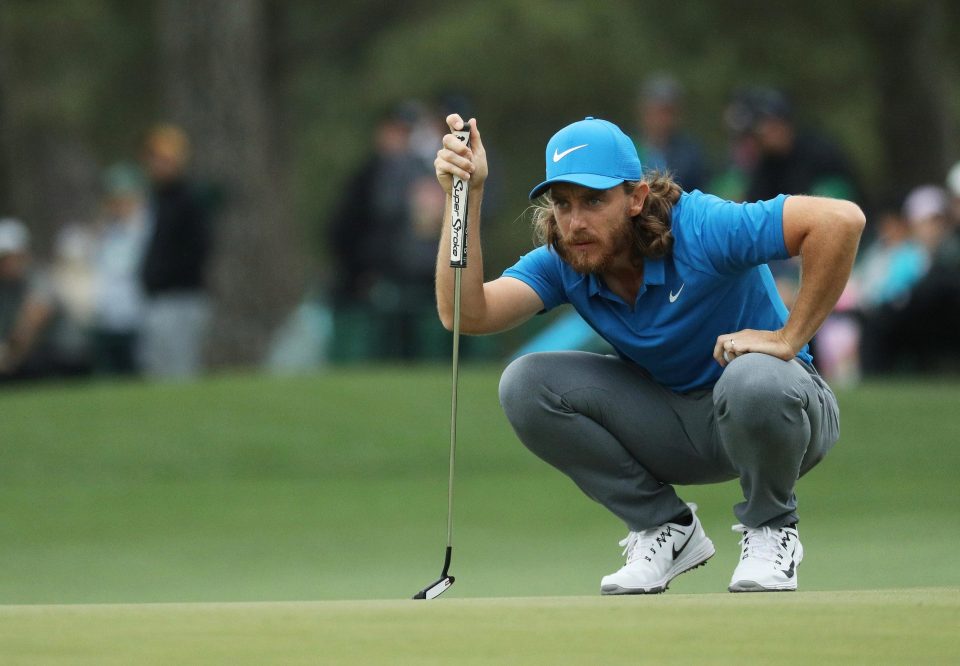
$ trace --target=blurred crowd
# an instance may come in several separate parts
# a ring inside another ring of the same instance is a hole
[[[383,360],[405,361],[444,358],[448,355],[448,336],[439,324],[434,299],[434,273],[445,199],[436,179],[433,164],[442,136],[449,131],[444,120],[448,114],[456,112],[468,117],[473,116],[470,101],[462,95],[448,94],[431,103],[407,99],[381,116],[372,132],[370,153],[345,183],[341,199],[327,225],[327,248],[334,269],[330,295],[334,325],[330,354],[332,361]],[[487,185],[484,206],[488,215],[496,204],[496,178]],[[465,351],[469,357],[471,341],[466,342]]]
[[[723,157],[712,161],[704,145],[684,124],[685,89],[670,75],[655,75],[642,82],[635,101],[634,137],[645,170],[669,170],[686,190],[700,189],[734,201],[755,201],[790,192],[854,200],[868,212],[868,228],[853,277],[836,311],[811,345],[824,374],[838,381],[855,381],[863,374],[922,372],[960,366],[960,349],[950,343],[960,311],[960,162],[941,183],[905,185],[906,198],[879,206],[867,201],[859,178],[845,149],[817,126],[805,122],[785,92],[764,86],[736,89],[719,115],[729,140]],[[337,212],[329,221],[329,247],[336,271],[331,295],[334,323],[332,356],[337,359],[425,359],[447,354],[434,312],[432,287],[437,235],[444,202],[433,178],[432,160],[445,128],[443,118],[451,111],[472,115],[468,99],[447,97],[435,104],[407,100],[383,116],[373,131],[372,152],[349,180]],[[793,304],[800,277],[799,259],[771,264],[779,291],[788,307]]]
[[[191,148],[185,132],[173,125],[158,125],[146,133],[139,162],[112,165],[101,174],[99,219],[91,223],[72,223],[63,228],[56,239],[52,261],[46,266],[34,260],[29,229],[25,222],[11,217],[0,218],[0,382],[69,376],[112,375],[189,378],[201,370],[202,351],[209,315],[206,274],[211,248],[211,209],[200,188],[185,176]]]
[[[726,130],[727,144],[721,159],[714,159],[684,123],[685,88],[668,74],[644,80],[636,96],[632,129],[644,168],[671,171],[685,190],[699,189],[735,201],[766,199],[781,193],[803,193],[856,200],[868,213],[868,225],[853,276],[836,310],[812,342],[818,366],[831,380],[853,382],[863,375],[960,369],[960,346],[952,344],[960,315],[960,162],[938,183],[904,183],[905,198],[877,205],[867,200],[852,163],[841,146],[823,131],[803,121],[786,93],[772,88],[752,87],[735,90],[717,118]],[[0,218],[0,381],[67,375],[115,375],[188,378],[201,371],[211,308],[206,276],[213,243],[213,203],[206,189],[186,176],[191,144],[181,128],[163,124],[147,132],[138,161],[112,165],[101,175],[101,215],[94,223],[69,225],[59,234],[49,266],[33,262],[29,227],[17,218]],[[288,336],[292,345],[324,346],[318,356],[337,362],[447,359],[449,337],[436,320],[433,287],[437,242],[445,200],[434,176],[433,161],[451,111],[473,116],[470,100],[450,93],[431,101],[405,100],[380,116],[369,136],[369,152],[342,186],[340,202],[323,222],[330,279],[319,310],[332,321],[331,332],[304,337]],[[799,262],[793,259],[770,266],[786,305],[792,305],[799,281]],[[496,216],[500,174],[494,154],[484,204],[485,216]],[[480,339],[464,340],[467,358],[496,354]]]
[[[819,363],[837,380],[853,383],[863,375],[874,376],[893,372],[926,373],[960,371],[960,347],[956,343],[960,322],[960,166],[960,161],[947,173],[944,184],[924,184],[912,188],[902,203],[879,209],[875,215],[873,238],[862,246],[853,275],[834,313],[818,335]]]

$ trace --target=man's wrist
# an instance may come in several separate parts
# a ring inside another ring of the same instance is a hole
[[[780,340],[792,351],[793,355],[797,355],[806,343],[797,341],[794,335],[784,327],[776,332]]]

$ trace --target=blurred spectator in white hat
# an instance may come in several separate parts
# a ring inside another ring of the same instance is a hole
[[[950,202],[947,191],[937,185],[924,185],[915,188],[909,193],[903,204],[903,214],[910,224],[915,238],[924,246],[932,260],[945,253],[960,253],[960,249],[957,245],[958,241],[953,234],[953,227],[949,219]]]

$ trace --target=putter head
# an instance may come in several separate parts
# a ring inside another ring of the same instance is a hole
[[[452,576],[447,575],[442,577],[416,594],[412,599],[422,599],[427,600],[435,598],[451,587],[455,580],[456,579]]]
[[[452,546],[448,545],[445,552],[444,564],[442,569],[440,578],[436,581],[416,594],[413,599],[421,599],[428,600],[437,597],[451,587],[455,580],[454,576],[448,574],[452,556]]]

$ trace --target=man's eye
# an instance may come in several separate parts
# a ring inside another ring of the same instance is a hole
[[[598,197],[591,197],[589,200],[589,204],[593,206],[599,205],[602,201],[602,199]]]

